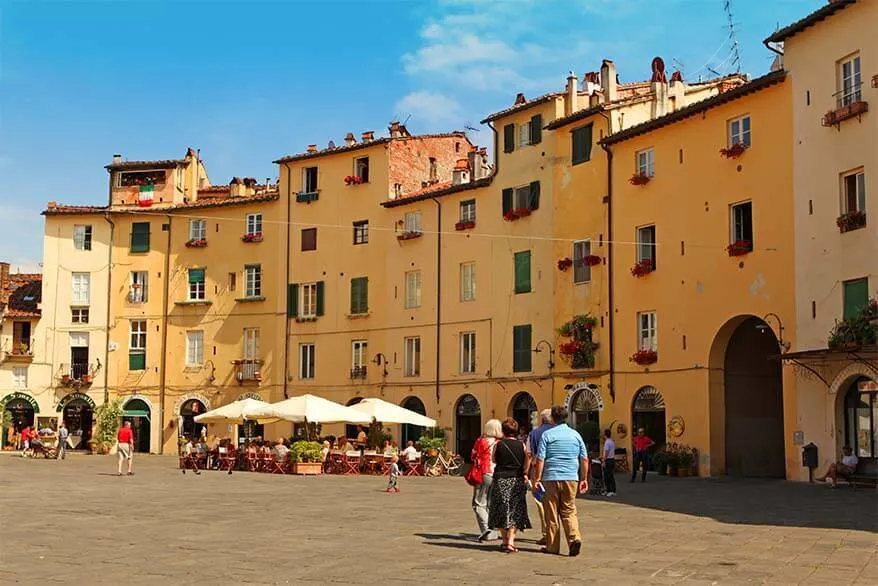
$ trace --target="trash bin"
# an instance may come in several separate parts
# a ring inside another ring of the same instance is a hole
[[[802,463],[803,467],[807,467],[809,470],[809,481],[813,483],[813,470],[818,467],[818,448],[814,443],[809,443],[802,447]]]

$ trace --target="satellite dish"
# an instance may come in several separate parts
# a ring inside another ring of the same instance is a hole
[[[336,147],[334,141],[330,140],[328,144],[328,149],[335,149]]]
[[[652,61],[651,65],[652,71],[652,75],[651,82],[663,82],[667,83],[667,79],[665,71],[665,65],[663,60],[659,57],[655,57]]]

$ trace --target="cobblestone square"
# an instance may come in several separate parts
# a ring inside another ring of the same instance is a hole
[[[384,494],[385,479],[376,477],[298,477],[250,473],[182,475],[172,457],[138,457],[134,477],[116,477],[114,458],[73,455],[65,461],[39,461],[0,456],[0,536],[0,584],[327,584],[399,583],[410,584],[878,584],[878,501],[875,490],[825,487],[790,482],[652,478],[645,484],[620,482],[620,496],[614,499],[583,497],[578,506],[584,538],[583,554],[576,559],[537,554],[536,531],[524,533],[518,554],[502,554],[493,546],[476,543],[469,488],[461,478],[402,478],[400,494]]]

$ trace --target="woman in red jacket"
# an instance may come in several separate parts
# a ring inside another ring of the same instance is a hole
[[[479,541],[482,542],[498,538],[496,532],[491,531],[488,524],[488,505],[490,501],[494,469],[493,453],[497,440],[503,437],[501,423],[498,419],[492,419],[485,423],[483,435],[476,440],[471,455],[472,466],[478,466],[483,476],[482,484],[473,488],[472,506],[475,513],[479,529]]]

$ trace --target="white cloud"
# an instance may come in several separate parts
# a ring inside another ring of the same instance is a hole
[[[416,121],[432,128],[462,126],[462,106],[454,99],[441,93],[421,90],[411,93],[399,100],[395,106],[395,111],[400,112],[403,118],[409,115]]]

